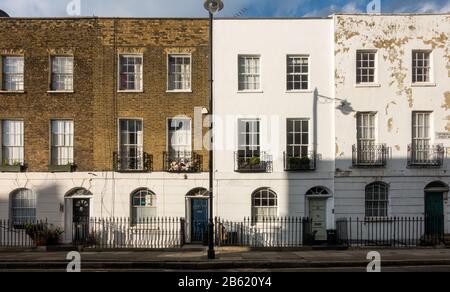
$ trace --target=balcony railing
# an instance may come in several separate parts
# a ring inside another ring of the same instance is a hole
[[[408,147],[408,166],[413,167],[440,167],[443,165],[445,153],[443,145],[421,145],[410,144]]]
[[[202,157],[196,153],[187,151],[188,152],[178,151],[171,152],[164,152],[164,170],[168,172],[177,173],[195,173],[202,172]]]
[[[238,151],[239,152],[235,152],[235,171],[243,173],[267,173],[272,172],[272,157],[264,152],[260,152],[260,155],[251,156],[247,156],[242,153]]]
[[[311,171],[316,169],[316,155],[315,151],[311,151],[307,156],[301,157],[295,157],[289,156],[285,151],[284,156],[284,165],[285,171]]]
[[[389,154],[389,148],[384,144],[367,144],[363,145],[353,145],[353,156],[352,160],[353,162],[353,166],[358,167],[386,167],[387,161]]]
[[[116,152],[114,152],[114,170],[117,172],[121,172],[125,173],[130,172],[150,172],[154,169],[152,167],[153,161],[153,157],[147,153],[143,153],[135,157],[131,157],[124,155],[120,155]]]

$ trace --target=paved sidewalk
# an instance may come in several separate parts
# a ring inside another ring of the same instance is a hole
[[[321,251],[283,251],[279,252],[269,251],[250,251],[243,249],[230,248],[217,250],[217,260],[209,261],[206,256],[206,251],[196,251],[190,250],[143,252],[128,251],[116,252],[81,252],[81,259],[83,267],[94,269],[168,269],[185,270],[192,269],[196,270],[211,269],[273,268],[280,269],[284,268],[335,267],[363,267],[368,264],[367,253],[371,250]],[[450,249],[394,249],[382,250],[373,249],[380,252],[383,266],[397,266],[450,265]],[[13,269],[64,269],[67,264],[66,256],[68,252],[0,252],[0,270]]]

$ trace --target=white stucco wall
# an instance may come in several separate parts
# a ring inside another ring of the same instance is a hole
[[[279,216],[307,216],[307,201],[305,195],[308,190],[316,186],[327,187],[333,194],[334,154],[334,136],[333,117],[334,113],[333,92],[333,53],[332,44],[333,32],[331,19],[261,19],[255,20],[217,19],[214,24],[214,72],[215,112],[217,116],[216,135],[217,147],[227,146],[216,151],[215,165],[218,188],[218,214],[231,219],[236,219],[251,215],[251,194],[260,187],[269,187],[277,193],[279,202],[278,212]],[[261,118],[261,150],[270,153],[273,157],[273,173],[245,174],[234,172],[234,153],[237,149],[237,122],[239,118]],[[284,171],[283,154],[286,149],[286,122],[287,118],[310,118],[310,134],[311,148],[315,143],[319,159],[316,172],[289,173]],[[287,55],[310,55],[310,89],[305,92],[287,92],[286,83],[286,63]],[[261,59],[261,91],[254,93],[246,93],[238,92],[238,55],[259,55]],[[329,200],[329,214],[332,214],[332,200]],[[329,225],[333,221],[329,216]]]

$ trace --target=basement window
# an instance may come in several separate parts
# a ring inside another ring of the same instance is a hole
[[[2,91],[24,91],[24,57],[16,56],[6,56],[2,58]]]

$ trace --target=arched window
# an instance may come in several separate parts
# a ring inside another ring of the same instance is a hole
[[[157,213],[156,204],[156,196],[153,192],[148,189],[140,189],[134,192],[131,197],[132,212],[132,222],[135,224],[142,222],[147,219],[152,217],[156,217]]]
[[[32,190],[26,189],[18,189],[11,193],[11,217],[10,215],[11,220],[14,225],[21,225],[32,222],[36,221],[36,194]]]
[[[253,218],[259,222],[263,220],[263,218],[273,217],[277,217],[278,208],[277,194],[270,189],[266,188],[262,188],[253,193],[252,198],[252,214]]]
[[[376,182],[371,184],[366,187],[365,198],[365,206],[366,212],[365,210],[366,217],[388,217],[388,194],[389,190],[387,184],[380,182]]]

